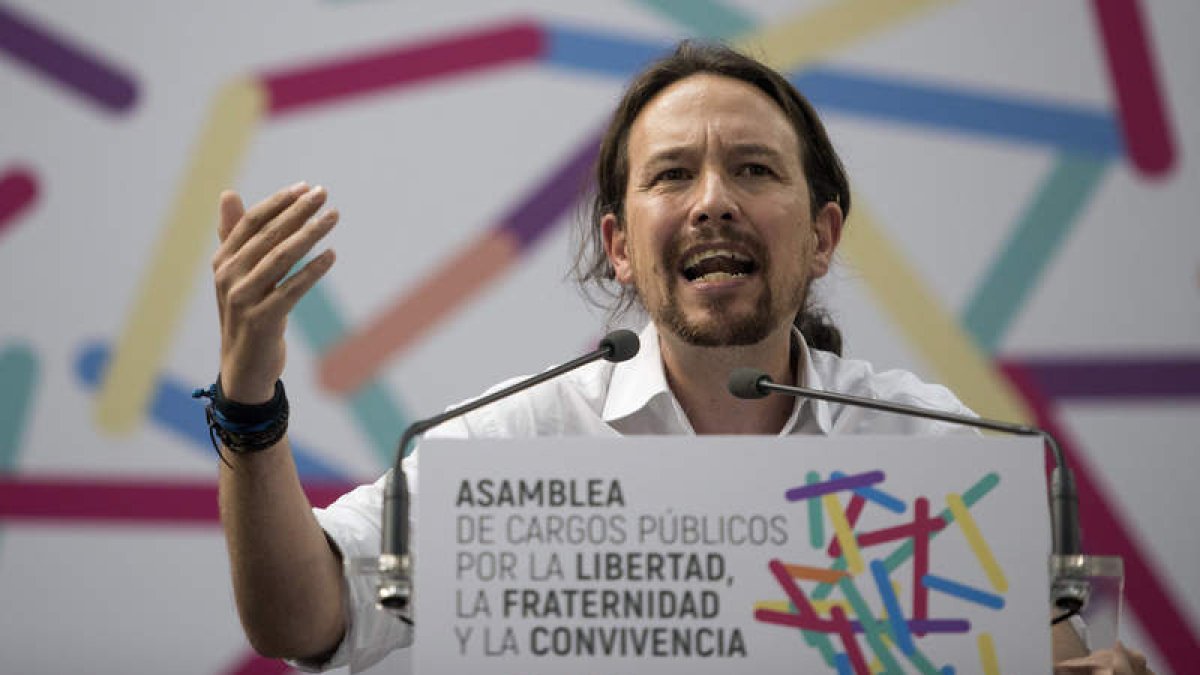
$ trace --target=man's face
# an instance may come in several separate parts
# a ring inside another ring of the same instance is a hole
[[[646,310],[659,327],[691,344],[706,346],[755,344],[792,320],[803,304],[810,279],[825,275],[840,231],[842,214],[836,204],[825,205],[815,221],[811,216],[807,182],[800,161],[799,141],[783,111],[759,89],[739,80],[701,73],[672,84],[648,103],[631,126],[628,138],[629,179],[626,187],[624,222],[609,214],[602,223],[607,253],[620,283],[634,285]]]

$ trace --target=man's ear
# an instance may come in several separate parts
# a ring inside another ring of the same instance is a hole
[[[619,222],[615,214],[609,213],[603,216],[600,224],[606,256],[615,273],[615,279],[622,284],[632,283],[632,268],[629,260],[628,243],[626,230]]]
[[[822,277],[828,272],[832,264],[833,256],[839,243],[844,223],[844,215],[839,205],[832,201],[826,203],[818,213],[813,225],[813,231],[816,241],[813,253],[810,271],[810,278],[814,279]]]

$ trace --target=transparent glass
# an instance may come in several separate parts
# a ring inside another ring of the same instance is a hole
[[[1124,572],[1123,560],[1118,556],[1072,555],[1070,556],[1050,556],[1050,578],[1055,591],[1064,590],[1084,601],[1078,618],[1070,620],[1087,651],[1116,648],[1120,634],[1120,624],[1123,600]]]

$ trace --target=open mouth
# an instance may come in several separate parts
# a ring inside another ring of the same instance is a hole
[[[729,249],[715,248],[694,253],[683,260],[681,273],[688,282],[713,282],[727,280],[752,275],[760,268],[757,262],[745,254]]]

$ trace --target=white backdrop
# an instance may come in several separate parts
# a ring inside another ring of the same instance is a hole
[[[892,3],[750,2],[409,3],[384,0],[330,0],[184,3],[0,1],[0,268],[0,599],[0,673],[279,672],[279,665],[251,657],[232,608],[224,551],[211,498],[216,461],[186,390],[210,383],[217,367],[217,328],[208,262],[214,229],[217,188],[231,185],[253,201],[298,179],[325,185],[344,217],[331,238],[339,262],[292,323],[287,373],[295,437],[315,463],[305,473],[343,483],[375,478],[404,419],[430,414],[511,375],[534,371],[577,353],[604,331],[603,313],[587,308],[566,276],[576,209],[528,220],[547,232],[510,258],[467,255],[456,273],[494,265],[497,274],[478,288],[450,299],[445,317],[414,311],[410,321],[427,329],[372,370],[372,385],[350,396],[321,387],[316,370],[327,347],[387,311],[479,239],[504,240],[500,219],[551,178],[603,123],[630,72],[653,50],[688,35],[782,34],[781,43],[749,43],[793,73],[821,109],[851,175],[856,209],[838,267],[820,291],[847,335],[849,354],[949,384],[982,414],[1037,417],[1062,432],[1085,475],[1085,522],[1093,549],[1130,559],[1128,641],[1149,651],[1158,672],[1181,672],[1200,640],[1200,537],[1186,519],[1200,463],[1196,455],[1200,384],[1200,232],[1195,228],[1200,81],[1195,76],[1200,6],[1190,2],[914,2],[897,11]],[[273,73],[312,74],[335,62],[350,69],[307,88],[327,101],[239,119],[221,91],[271,91]],[[475,53],[486,67],[406,84],[394,81],[424,64]],[[489,50],[514,35],[532,40],[529,55],[500,64]],[[440,58],[425,51],[366,68],[364,57],[442,45]],[[123,380],[104,379],[107,354],[118,359]],[[381,85],[364,93],[363,72],[382,76]]]

